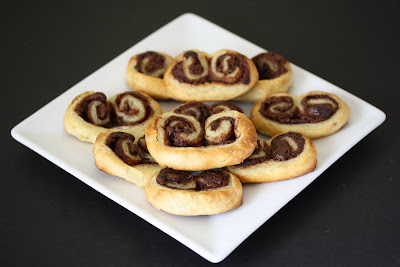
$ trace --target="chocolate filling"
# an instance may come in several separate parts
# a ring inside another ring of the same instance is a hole
[[[154,112],[147,97],[137,92],[126,92],[119,94],[116,98],[115,103],[117,108],[120,107],[121,101],[122,98],[127,95],[130,95],[140,100],[143,104],[145,108],[145,116],[141,119],[137,121],[133,122],[126,122],[123,117],[116,116],[114,112],[114,116],[115,126],[131,126],[139,124],[148,119]],[[129,116],[136,115],[140,112],[139,111],[138,108],[131,106],[128,102],[124,102],[122,108],[120,111]]]
[[[149,154],[145,141],[144,142],[144,147],[143,144],[144,136],[138,140],[138,145],[134,144],[135,138],[134,136],[128,133],[122,132],[112,132],[106,139],[105,143],[115,154],[129,166],[134,166],[140,164],[155,164],[154,160],[149,156],[149,158],[143,158],[141,154]],[[123,143],[128,139],[129,154],[130,152],[133,156],[126,154],[123,148]]]
[[[157,71],[158,70],[165,68],[165,57],[162,55],[152,51],[148,51],[137,56],[137,63],[135,67],[136,70],[141,73],[150,74]],[[144,66],[143,62],[145,58],[149,58],[145,65]],[[162,74],[156,77],[160,78],[164,75]]]
[[[259,73],[259,78],[260,80],[269,79],[273,79],[278,77],[286,73],[288,70],[285,66],[287,60],[283,57],[273,52],[268,52],[266,53],[262,53],[258,55],[252,59],[256,66]]]
[[[228,75],[232,73],[236,68],[239,68],[238,74],[232,77],[219,77],[214,74],[210,71],[208,71],[207,75],[202,76],[194,80],[186,77],[184,70],[184,62],[182,61],[176,63],[173,67],[171,71],[173,77],[181,83],[186,83],[196,85],[207,83],[216,82],[226,84],[239,84],[237,83],[249,84],[250,78],[249,67],[245,57],[243,55],[231,53],[226,54],[222,55],[216,60],[216,70],[221,73]],[[196,52],[192,51],[187,51],[183,56],[184,59],[192,58],[192,63],[188,66],[188,70],[190,74],[195,75],[199,75],[204,72],[204,68],[201,63]],[[228,66],[225,70],[224,65],[224,58],[230,55],[230,59],[227,60]],[[211,63],[211,58],[207,58],[207,69],[211,70],[210,61]]]
[[[90,103],[94,101],[99,101],[103,103],[96,107],[96,114],[98,118],[102,120],[109,116],[110,116],[110,121],[103,125],[97,125],[106,128],[111,128],[121,126],[133,126],[141,123],[149,118],[154,112],[147,97],[137,92],[127,92],[117,95],[115,103],[118,108],[122,98],[126,95],[130,95],[141,100],[145,108],[145,116],[141,119],[137,121],[133,122],[126,122],[123,118],[118,116],[112,106],[107,100],[106,96],[102,93],[96,92],[82,99],[77,105],[75,109],[75,112],[86,121],[95,125],[94,120],[90,111]],[[128,103],[124,103],[121,112],[122,112],[129,116],[133,116],[138,114],[139,110]]]
[[[224,111],[231,110],[235,110],[240,112],[243,113],[243,110],[239,107],[232,104],[226,103],[218,103],[211,105],[210,110],[211,115],[219,113]]]
[[[135,138],[133,135],[123,132],[114,132],[109,135],[106,140],[106,145],[121,159],[127,164],[131,166],[134,166],[142,163],[143,159],[139,157],[139,148],[135,143],[134,145]],[[133,155],[133,157],[130,155],[125,153],[124,149],[123,148],[123,142],[125,142],[128,141],[129,152]]]
[[[221,117],[211,122],[209,125],[212,131],[217,131],[223,121],[228,121],[231,125],[229,132],[219,136],[218,138],[214,138],[211,140],[207,140],[207,144],[210,145],[218,145],[229,144],[235,141],[236,139],[235,131],[234,130],[235,126],[235,122],[234,118],[230,117]]]
[[[210,170],[202,172],[199,176],[193,176],[191,172],[187,171],[181,171],[175,170],[168,168],[164,168],[166,169],[161,170],[159,174],[156,179],[156,182],[160,185],[165,186],[171,188],[184,190],[194,190],[199,191],[220,188],[228,185],[230,176],[228,172],[222,171],[212,171]],[[194,186],[190,186],[186,189],[182,189],[182,185],[183,186],[187,185],[192,182],[195,182]]]
[[[260,112],[263,116],[274,121],[285,124],[292,124],[315,123],[327,120],[328,119],[335,114],[338,109],[338,103],[334,99],[327,95],[310,95],[302,98],[301,104],[304,108],[304,112],[302,112],[296,107],[294,107],[294,103],[292,98],[288,96],[274,97],[269,97],[261,103]],[[327,99],[331,103],[309,103],[313,100],[317,100],[319,99]]]
[[[165,138],[165,144],[170,146],[183,147],[196,147],[201,146],[204,138],[204,128],[201,127],[199,130],[201,131],[197,138],[193,140],[188,140],[185,136],[189,135],[197,131],[195,125],[190,121],[188,119],[177,116],[171,116],[167,118],[164,124],[164,128],[166,133]]]
[[[257,141],[257,146],[252,155],[242,163],[234,167],[247,167],[263,163],[269,160],[282,161],[289,160],[296,157],[304,151],[305,140],[300,133],[293,132],[289,132],[277,136],[272,140],[270,146],[265,142]],[[284,139],[289,138],[296,144],[297,148],[293,148],[287,140]],[[257,157],[260,153],[262,156]]]
[[[94,124],[93,114],[91,114],[90,109],[90,103],[94,101],[100,101],[102,104],[96,107],[96,114],[99,119],[104,120],[108,116],[109,112],[109,107],[107,103],[107,99],[105,95],[103,93],[97,92],[83,98],[75,108],[75,112],[86,121],[90,123]],[[105,124],[107,125],[101,125],[104,127],[110,127],[110,123]]]
[[[177,107],[173,112],[179,114],[189,115],[194,117],[203,125],[205,121],[209,116],[210,115],[208,106],[201,102],[193,101],[189,102],[187,102]]]

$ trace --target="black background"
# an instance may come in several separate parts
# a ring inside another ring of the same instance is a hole
[[[220,265],[281,266],[400,266],[399,119],[399,52],[399,7],[396,1],[356,1],[360,3],[345,1],[198,1],[194,2],[182,1],[118,1],[1,2],[1,111],[2,117],[0,209],[0,265],[187,265],[206,265],[210,263],[186,247],[140,218],[107,198],[10,137],[12,127],[118,55],[157,29],[185,12],[193,12],[268,50],[278,52],[295,64],[331,82],[383,110],[387,116],[386,121],[348,152],[309,186],[256,231],[223,261]]]

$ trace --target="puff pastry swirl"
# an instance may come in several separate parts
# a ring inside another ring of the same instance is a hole
[[[175,58],[164,75],[164,82],[168,92],[172,99],[179,101],[215,101],[228,100],[234,98],[247,92],[255,85],[258,80],[258,72],[253,62],[243,55],[237,52],[229,50],[221,50],[210,55],[202,51],[196,50],[189,50],[182,53]]]
[[[94,143],[93,150],[95,161],[95,165],[101,170],[109,174],[123,178],[134,183],[139,187],[144,188],[150,178],[158,173],[161,169],[148,152],[146,146],[144,136],[138,139],[129,133],[121,132],[114,132],[110,133],[103,133],[99,134]]]
[[[127,66],[125,78],[127,83],[133,90],[143,92],[156,99],[167,100],[169,96],[162,79],[165,72],[173,60],[172,57],[164,53],[151,51],[147,51],[147,52],[135,55],[130,60]]]
[[[209,111],[203,107],[203,113],[193,108],[193,105],[189,105],[186,109],[177,108],[172,112],[165,113],[155,118],[150,124],[146,130],[146,142],[150,153],[161,166],[181,170],[196,171],[223,167],[240,163],[252,153],[257,144],[257,134],[254,126],[247,116],[236,110],[228,110],[213,114],[208,117],[203,115]],[[188,104],[182,104],[183,107]]]
[[[260,183],[291,179],[305,174],[314,170],[317,163],[317,152],[315,147],[311,140],[302,134],[294,132],[290,132],[277,135],[268,140],[264,141],[258,140],[258,144],[252,155],[242,163],[234,166],[224,168],[238,177],[242,183]]]
[[[238,101],[251,102],[257,102],[261,100],[274,93],[287,92],[290,88],[292,84],[292,80],[293,72],[291,67],[290,62],[280,55],[276,53],[270,51],[268,52],[262,53],[252,58],[252,60],[255,64],[259,73],[259,80],[251,90],[244,94],[234,99],[234,100]]]
[[[98,134],[103,133],[108,133],[118,131],[124,131],[139,136],[144,135],[144,131],[149,122],[155,117],[162,113],[160,105],[150,97],[139,92],[124,92],[113,96],[108,100],[104,93],[98,92],[88,91],[77,96],[68,107],[64,116],[64,127],[67,132],[72,135],[83,141],[94,143]]]
[[[310,138],[316,138],[333,134],[346,124],[350,115],[350,108],[342,99],[335,95],[330,93],[319,91],[312,91],[298,97],[288,93],[282,93],[274,94],[267,98],[257,103],[252,109],[250,117],[259,132],[271,136],[289,131],[294,131],[305,135]]]

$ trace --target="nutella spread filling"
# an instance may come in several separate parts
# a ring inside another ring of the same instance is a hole
[[[114,132],[109,135],[106,140],[106,145],[121,159],[127,164],[131,166],[134,166],[138,164],[142,163],[142,159],[139,154],[139,148],[135,143],[134,145],[135,137],[132,135],[127,133],[121,132]]]
[[[150,105],[149,100],[143,95],[137,92],[126,92],[118,95],[115,100],[115,114],[116,126],[131,126],[139,124],[148,119],[152,115],[154,111]]]
[[[218,57],[215,63],[216,66],[211,66],[212,71],[211,74],[211,82],[218,82],[226,84],[237,84],[235,83],[250,84],[250,77],[249,66],[245,57],[242,55],[234,53],[227,53]]]
[[[225,111],[236,110],[242,113],[242,109],[234,105],[226,103],[221,103],[215,104],[210,107],[201,102],[191,101],[180,105],[172,111],[174,113],[188,115],[194,117],[199,123],[199,124],[179,116],[171,116],[166,119],[163,126],[165,131],[164,139],[164,143],[169,146],[184,147],[193,147],[229,144],[236,141],[237,137],[235,132],[236,126],[234,118],[227,116],[216,118],[215,120],[205,123],[209,116]]]
[[[93,124],[98,125],[105,127],[109,127],[110,123],[110,116],[109,107],[107,103],[107,97],[102,93],[98,92],[85,97],[81,100],[75,109],[75,112],[86,121]]]
[[[234,167],[247,167],[263,163],[269,160],[282,161],[289,160],[296,157],[303,152],[305,144],[305,140],[300,133],[293,132],[290,132],[276,136],[272,141],[269,146],[265,141],[257,141],[257,146],[252,155],[242,163]]]
[[[256,66],[259,73],[259,78],[260,80],[269,79],[273,79],[278,77],[284,74],[288,71],[285,65],[287,61],[285,58],[273,52],[268,52],[266,53],[262,53],[258,55],[252,59]]]
[[[226,103],[217,103],[210,106],[210,115],[216,114],[224,111],[235,110],[240,112],[243,113],[243,110],[239,107],[236,106],[232,104]]]
[[[304,112],[302,112],[299,108],[295,106],[292,98],[288,96],[274,97],[269,97],[261,103],[260,112],[263,116],[274,121],[285,124],[292,124],[315,123],[326,120],[333,116],[338,109],[338,103],[334,99],[327,95],[310,95],[303,98],[301,102]]]
[[[97,92],[83,98],[77,105],[75,109],[75,112],[86,121],[95,125],[107,128],[111,128],[121,126],[133,126],[141,123],[148,119],[154,112],[148,99],[143,95],[137,92],[127,92],[117,95],[114,104],[111,104],[103,93]]]
[[[164,128],[166,133],[165,138],[165,144],[170,146],[183,147],[194,147],[201,146],[204,138],[204,129],[201,127],[196,127],[193,122],[185,118],[177,116],[171,116],[167,118],[164,124]]]
[[[161,170],[159,174],[156,179],[156,182],[160,185],[175,189],[190,190],[200,191],[205,190],[214,189],[226,186],[229,184],[229,173],[222,171],[212,171],[210,170],[202,172],[199,176],[194,176],[191,172],[187,171],[179,171],[168,168]]]
[[[140,54],[137,58],[137,62],[135,68],[138,72],[150,75],[156,77],[160,78],[162,77],[164,72],[159,72],[159,70],[165,69],[165,57],[162,55],[152,51],[148,51],[148,52]]]
[[[134,144],[135,138],[134,136],[128,133],[122,132],[112,132],[107,138],[105,142],[106,146],[108,146],[114,153],[116,155],[128,165],[133,166],[140,164],[150,164],[154,163],[154,161],[148,152],[144,151],[142,148],[143,145],[138,144],[138,145]],[[147,154],[149,155],[147,157],[143,157],[143,155]]]
[[[216,131],[220,130],[219,134],[218,136],[214,136],[211,138],[207,138],[207,144],[210,145],[218,145],[229,144],[235,141],[236,139],[235,130],[234,132],[235,124],[235,119],[231,117],[221,117],[211,122],[209,125],[211,131]],[[225,123],[225,125],[221,128],[221,123]],[[230,125],[226,125],[227,121]],[[224,129],[218,129],[222,128]]]
[[[216,61],[216,67],[211,65],[212,58],[206,58],[201,61],[198,54],[193,51],[188,51],[183,55],[183,59],[174,65],[171,71],[173,77],[181,83],[186,83],[194,85],[216,82],[226,84],[239,84],[237,83],[250,84],[250,79],[249,66],[244,56],[239,54],[227,53],[218,57]],[[184,71],[186,67],[187,72]]]
[[[195,117],[200,123],[204,124],[204,123],[209,116],[209,110],[208,106],[201,102],[193,101],[182,104],[182,105],[173,110],[174,113],[188,115]]]
[[[187,51],[183,56],[183,60],[175,64],[171,70],[173,77],[177,80],[182,83],[187,83],[195,85],[210,82],[208,72],[208,67],[209,63],[205,61],[205,67],[202,63],[199,58],[197,53],[193,51]],[[185,68],[187,69],[188,73],[185,73]]]

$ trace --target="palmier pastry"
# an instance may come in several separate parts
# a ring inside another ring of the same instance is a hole
[[[223,111],[204,118],[201,112],[192,111],[193,113],[201,115],[191,115],[185,114],[184,110],[190,110],[188,104],[183,104],[187,108],[181,110],[179,107],[172,112],[164,113],[153,120],[146,129],[146,142],[150,153],[161,166],[181,170],[196,171],[223,167],[240,163],[252,153],[257,144],[257,134],[254,125],[246,115],[235,110]]]
[[[251,90],[244,94],[234,99],[238,101],[253,102],[257,102],[261,100],[274,93],[287,92],[290,88],[292,84],[292,78],[293,74],[291,66],[289,62],[283,57],[273,52],[266,52],[258,55],[252,58],[252,60],[257,68],[259,75],[259,80],[256,84]]]
[[[204,52],[197,50],[190,50],[182,53],[175,58],[167,70],[164,76],[164,81],[169,94],[172,99],[179,101],[219,101],[232,99],[247,92],[255,85],[258,80],[258,73],[256,67],[252,61],[240,53],[229,50],[221,50],[210,55]]]
[[[330,93],[319,91],[312,91],[301,96],[295,96],[288,93],[282,93],[274,94],[267,98],[259,102],[252,108],[251,115],[251,119],[259,132],[271,136],[281,133],[292,131],[298,132],[305,135],[310,138],[315,138],[330,135],[336,132],[346,124],[349,118],[350,110],[347,104],[337,96]]]
[[[189,216],[200,215],[209,215],[216,214],[239,207],[242,203],[243,190],[242,185],[238,178],[226,171],[204,171],[197,176],[192,175],[192,173],[187,171],[178,171],[168,168],[160,171],[160,173],[150,180],[145,188],[145,194],[147,199],[155,208],[160,209],[172,214]]]
[[[258,140],[258,144],[252,155],[242,163],[234,166],[224,168],[235,175],[240,179],[242,183],[262,183],[289,179],[297,177],[312,171],[315,169],[317,162],[317,152],[315,147],[311,140],[305,136],[295,132],[288,132],[276,136],[266,141],[262,141]]]
[[[130,60],[126,69],[126,79],[127,83],[133,90],[143,92],[156,99],[167,100],[169,97],[165,87],[162,79],[165,72],[171,63],[173,59],[168,55],[163,53],[157,52],[149,51],[144,53],[133,56]]]
[[[120,177],[134,183],[139,187],[143,188],[147,184],[148,180],[159,172],[161,168],[154,160],[148,152],[146,146],[144,136],[136,141],[134,136],[128,133],[122,132],[112,132],[99,134],[93,146],[93,150],[95,161],[95,165],[101,170],[112,175]]]
[[[119,93],[108,100],[104,93],[98,92],[85,92],[76,97],[69,106],[64,116],[64,126],[66,131],[80,139],[80,140],[93,143],[99,133],[108,133],[118,131],[128,132],[137,136],[142,136],[147,125],[153,118],[162,113],[160,105],[150,97],[139,92],[131,92]]]

